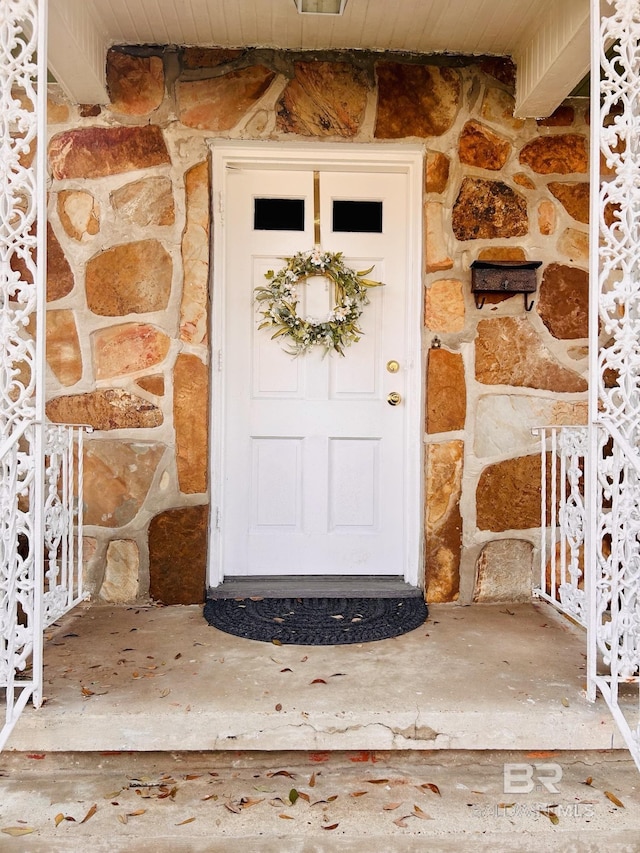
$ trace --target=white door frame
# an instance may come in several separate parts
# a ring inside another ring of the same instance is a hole
[[[418,145],[381,144],[241,142],[215,139],[209,141],[212,157],[213,209],[213,238],[211,320],[212,359],[210,433],[211,522],[209,537],[208,586],[215,587],[222,583],[224,575],[221,535],[219,520],[224,508],[223,460],[225,412],[225,367],[223,357],[225,349],[225,283],[226,269],[225,226],[226,174],[233,168],[281,169],[383,172],[402,173],[408,175],[407,212],[408,232],[407,249],[407,294],[408,306],[405,333],[408,358],[407,362],[405,460],[405,506],[404,535],[406,544],[404,574],[405,581],[417,587],[423,583],[423,539],[424,531],[423,492],[424,354],[422,348],[423,289],[422,284],[423,198],[423,167],[425,148]]]

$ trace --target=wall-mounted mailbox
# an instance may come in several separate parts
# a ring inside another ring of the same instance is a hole
[[[537,286],[536,270],[541,266],[542,261],[481,261],[477,260],[471,263],[472,277],[472,290],[477,308],[482,308],[485,302],[485,293],[501,293],[506,294],[523,293],[526,311],[531,311],[534,301],[528,302],[528,294],[536,292]]]

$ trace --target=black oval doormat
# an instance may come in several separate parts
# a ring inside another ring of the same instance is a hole
[[[419,627],[427,619],[428,609],[421,596],[390,598],[310,598],[210,599],[204,606],[204,616],[209,624],[229,634],[259,641],[303,645],[336,645],[369,642],[398,636]]]

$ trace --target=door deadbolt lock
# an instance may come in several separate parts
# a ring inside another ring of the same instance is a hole
[[[386,368],[388,372],[394,374],[398,372],[400,367],[399,362],[395,360],[391,360],[386,363]]]
[[[387,402],[392,406],[396,407],[395,406],[399,405],[402,399],[401,395],[397,392],[390,392],[387,398]]]

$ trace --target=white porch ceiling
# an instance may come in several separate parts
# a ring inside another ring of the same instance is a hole
[[[49,59],[53,73],[74,100],[85,102],[105,102],[104,60],[108,47],[115,44],[167,44],[232,47],[256,46],[300,50],[352,49],[422,53],[447,53],[509,55],[516,61],[524,88],[518,87],[518,109],[522,115],[547,115],[562,101],[589,68],[589,0],[459,0],[349,0],[342,16],[300,16],[292,0],[50,0]]]

